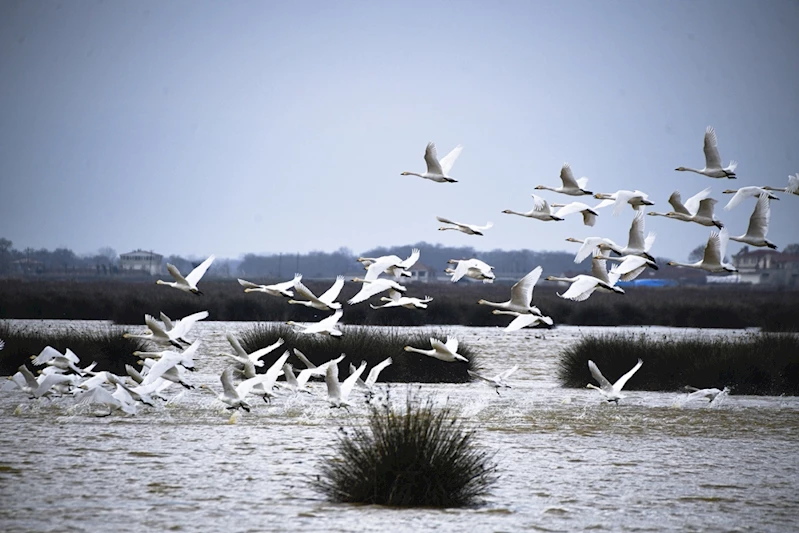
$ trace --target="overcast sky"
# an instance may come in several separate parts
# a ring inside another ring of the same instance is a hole
[[[636,188],[648,192],[658,211],[668,211],[667,197],[678,188],[685,198],[710,185],[718,201],[717,214],[735,236],[745,232],[754,199],[726,213],[724,188],[751,185],[786,186],[788,174],[799,172],[799,3],[795,1],[672,1],[452,2],[104,1],[0,2],[0,236],[13,240],[15,248],[67,247],[84,254],[108,245],[122,252],[140,247],[171,255],[236,257],[245,253],[331,251],[344,246],[358,253],[372,247],[427,241],[489,249],[577,250],[565,237],[603,236],[625,243],[633,210],[615,217],[606,208],[592,229],[575,217],[548,223],[502,214],[502,209],[530,210],[534,191],[552,202],[575,198],[533,189],[537,184],[557,185],[561,164],[568,161],[596,193]],[[711,232],[707,227],[647,216],[647,229],[658,233],[653,255],[682,259]],[[703,167],[703,132],[709,124],[716,128],[722,160],[739,160],[738,180],[719,180],[673,170],[678,166]],[[465,146],[451,173],[459,183],[441,184],[399,173],[424,171],[423,151],[428,141],[436,141],[441,157],[459,143]],[[769,238],[781,247],[799,240],[799,196],[773,202]],[[483,237],[437,231],[436,215],[476,224],[495,223]]]

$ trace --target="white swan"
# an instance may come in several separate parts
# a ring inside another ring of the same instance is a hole
[[[726,168],[722,168],[721,158],[718,150],[716,134],[714,128],[708,125],[704,137],[704,144],[705,166],[702,170],[679,166],[674,170],[679,171],[689,171],[704,175],[713,178],[725,178],[736,179],[735,169],[737,168],[737,162],[733,160]]]
[[[156,284],[166,285],[186,292],[190,292],[199,295],[204,294],[197,288],[197,284],[215,259],[215,255],[212,255],[196,267],[184,278],[179,271],[174,265],[167,263],[167,270],[175,280],[174,282],[168,282],[161,280],[157,280]]]
[[[182,352],[178,352],[167,350],[155,352],[145,351],[134,351],[133,355],[137,357],[149,357],[158,360],[168,357],[175,357],[180,365],[189,370],[195,370],[194,357],[201,343],[200,339],[196,341]]]
[[[685,389],[690,392],[685,400],[687,402],[696,399],[708,399],[711,404],[717,397],[729,394],[730,390],[727,386],[721,390],[717,388],[710,388],[700,389],[690,386],[684,386]]]
[[[764,188],[756,186],[749,186],[736,189],[727,189],[723,191],[723,194],[733,194],[732,198],[728,202],[723,209],[729,211],[741,203],[745,198],[766,196],[771,199],[779,200],[779,197],[773,194]]]
[[[492,302],[482,299],[478,301],[478,304],[491,306],[497,308],[508,311],[514,311],[525,314],[530,313],[541,315],[540,309],[532,305],[533,290],[542,273],[542,267],[538,266],[527,274],[511,287],[511,299],[505,302]]]
[[[293,289],[296,283],[302,279],[302,274],[296,273],[293,279],[290,281],[269,285],[261,285],[241,279],[237,280],[241,286],[245,287],[244,291],[245,293],[254,292],[262,292],[274,296],[281,296],[289,298],[293,297],[294,295],[291,289]]]
[[[431,337],[430,342],[432,349],[428,350],[416,348],[409,346],[404,347],[404,351],[418,353],[438,359],[447,362],[452,362],[459,361],[468,363],[468,359],[462,355],[457,353],[459,344],[457,338],[449,337],[445,344],[439,340]]]
[[[295,375],[291,363],[283,363],[283,374],[285,378],[285,383],[277,383],[277,384],[296,393],[299,392],[312,393],[306,386],[312,369],[306,369],[300,372],[299,376]]]
[[[313,364],[301,351],[294,347],[293,351],[295,355],[306,367],[300,374],[306,370],[311,370],[308,376],[318,375],[322,376],[325,374],[327,366],[333,364],[337,364],[345,358],[345,354],[343,353],[337,358],[328,361],[318,366]],[[298,380],[300,379],[298,375]]]
[[[614,285],[618,278],[618,274],[610,274],[609,276],[612,283],[609,283],[599,278],[589,275],[579,275],[572,277],[563,277],[549,276],[545,279],[548,281],[559,281],[572,283],[564,294],[556,293],[560,298],[576,301],[583,301],[589,298],[594,291],[600,288],[613,292],[624,294],[624,290]]]
[[[371,392],[382,370],[393,363],[393,358],[388,357],[370,369],[370,371],[365,380],[359,378],[356,380],[356,384],[361,387],[365,388]],[[351,374],[355,373],[356,369],[352,363],[350,363],[349,368]]]
[[[127,333],[122,336],[125,338],[138,338],[152,341],[161,344],[170,344],[182,350],[183,346],[178,340],[186,335],[198,320],[187,320],[187,317],[180,321],[171,330],[167,331],[150,315],[144,314],[144,320],[148,330],[143,334],[133,334]]]
[[[168,380],[178,384],[187,389],[191,389],[196,388],[185,380],[185,368],[180,364],[182,359],[181,354],[173,353],[167,353],[157,360],[150,358],[138,361],[146,371],[144,375],[144,379],[141,385],[146,386],[151,384],[160,378]]]
[[[632,221],[628,236],[628,242],[627,246],[618,251],[619,255],[640,255],[654,262],[655,258],[649,252],[656,238],[656,233],[650,232],[644,238],[644,230],[645,224],[644,211],[638,211]]]
[[[505,214],[511,214],[546,221],[562,221],[563,218],[554,215],[547,201],[543,198],[534,194],[532,195],[534,206],[530,211],[524,212],[518,212],[508,209],[501,211]]]
[[[766,190],[771,191],[783,192],[789,194],[799,195],[799,173],[788,176],[788,186],[781,188],[777,188],[769,186],[763,186],[762,188]]]
[[[412,175],[442,183],[446,182],[453,183],[458,181],[448,175],[455,161],[462,151],[462,145],[457,146],[443,158],[439,161],[435,144],[431,142],[427,145],[424,156],[427,168],[427,171],[421,174],[413,172],[402,172],[401,175]]]
[[[381,297],[380,300],[388,303],[377,306],[370,304],[371,309],[378,309],[396,307],[403,307],[409,309],[427,309],[427,303],[431,302],[434,298],[427,296],[423,299],[412,297],[401,296],[403,294],[393,289],[389,289],[389,297]]]
[[[700,269],[715,273],[720,272],[738,272],[735,267],[724,262],[724,257],[729,237],[727,228],[724,228],[718,232],[711,232],[704,250],[703,258],[699,261],[695,263],[683,263],[675,261],[671,261],[666,264],[672,266],[679,266]]]
[[[284,339],[280,338],[274,343],[265,347],[248,354],[241,345],[238,339],[232,334],[228,332],[226,335],[227,340],[234,350],[234,354],[222,352],[218,355],[227,357],[238,363],[240,372],[247,378],[253,378],[256,374],[255,367],[263,367],[264,364],[261,358],[270,353],[284,344]]]
[[[409,270],[418,260],[420,256],[420,249],[414,247],[409,257],[404,260],[395,255],[384,256],[377,258],[367,258],[361,257],[357,260],[363,264],[367,271],[364,279],[371,280],[376,279],[384,272],[395,277],[397,280],[401,277],[411,277]]]
[[[116,410],[120,410],[128,414],[133,415],[137,414],[137,408],[136,403],[132,399],[128,400],[129,397],[119,392],[120,387],[118,384],[114,393],[108,391],[102,387],[95,387],[76,396],[76,405],[102,405],[109,408],[108,413],[95,416],[107,416]]]
[[[344,285],[344,276],[339,275],[332,286],[318,297],[317,297],[299,280],[294,283],[294,289],[298,294],[307,300],[301,300],[289,299],[287,303],[303,305],[319,310],[333,310],[341,308],[341,303],[333,301],[339,296],[340,292]]]
[[[67,348],[63,354],[51,346],[47,346],[36,356],[31,356],[32,364],[36,366],[47,365],[58,369],[62,371],[70,370],[82,376],[86,371],[77,366],[80,362],[78,356],[68,348]]]
[[[370,280],[359,278],[353,278],[353,281],[364,283],[358,293],[348,300],[348,304],[353,305],[364,301],[375,295],[388,290],[392,290],[403,293],[407,290],[405,286],[401,285],[394,281],[389,279],[381,278]]]
[[[509,315],[517,317],[510,322],[504,330],[506,332],[511,332],[520,330],[526,327],[534,327],[541,323],[552,326],[554,323],[551,317],[540,314],[528,313],[522,313],[515,311],[511,311],[499,309],[492,310],[492,314],[499,315]]]
[[[557,207],[559,208],[554,214],[554,216],[562,218],[573,213],[581,213],[584,225],[589,226],[594,226],[597,217],[599,213],[585,203],[576,201],[565,204],[557,203],[549,204],[553,207]]]
[[[635,255],[628,255],[620,257],[606,257],[605,260],[620,262],[611,269],[611,273],[619,274],[619,278],[623,281],[631,281],[635,279],[647,268],[655,270],[659,269],[658,265],[653,261],[641,256]]]
[[[347,400],[352,389],[366,367],[366,362],[361,362],[363,363],[340,384],[338,380],[338,364],[332,364],[327,366],[325,378],[328,394],[328,399],[332,407],[340,408],[350,406]]]
[[[171,318],[161,311],[160,318],[164,325],[164,330],[168,332],[178,326],[182,322],[187,322],[195,323],[208,317],[209,315],[208,311],[201,311],[185,317],[176,321],[172,321]],[[192,344],[184,338],[181,337],[176,339],[176,340],[187,345]],[[191,328],[189,327],[186,331]]]
[[[596,193],[593,197],[603,200],[592,209],[596,210],[610,205],[614,205],[613,215],[619,215],[622,211],[625,205],[630,205],[636,211],[640,211],[641,207],[655,205],[649,198],[648,194],[638,190],[619,190],[613,193]]]
[[[586,258],[593,255],[595,250],[606,251],[612,251],[622,256],[622,247],[610,239],[599,237],[588,237],[583,239],[579,239],[570,237],[565,241],[583,244],[575,256],[574,263],[580,263]]]
[[[584,190],[588,182],[588,177],[583,177],[579,179],[575,179],[570,166],[568,163],[564,163],[560,173],[560,178],[563,186],[554,188],[543,185],[536,186],[535,189],[540,190],[548,190],[572,196],[590,195],[594,194],[590,191]]]
[[[589,383],[586,387],[596,389],[604,398],[607,402],[615,402],[618,406],[618,401],[626,397],[621,394],[621,390],[628,381],[639,369],[644,362],[639,358],[636,365],[629,371],[619,378],[612,386],[609,381],[605,378],[592,360],[588,360],[588,366],[591,373],[595,380],[599,383],[599,387]]]
[[[460,223],[452,221],[443,217],[437,216],[437,220],[442,223],[454,225],[454,227],[447,226],[443,227],[439,227],[439,231],[454,230],[462,232],[469,235],[484,235],[482,232],[493,227],[493,223],[489,222],[484,226]]]
[[[770,217],[770,198],[764,194],[759,197],[749,220],[749,224],[745,234],[738,236],[729,236],[731,240],[744,243],[756,247],[767,247],[773,249],[778,248],[775,244],[766,239]]]
[[[448,264],[456,264],[456,269],[446,269],[445,272],[452,275],[451,280],[453,284],[465,276],[476,280],[480,280],[484,283],[492,283],[496,277],[492,271],[495,268],[478,259],[473,258],[466,260],[456,260],[452,259],[448,260]]]
[[[304,326],[293,321],[287,321],[286,324],[303,328],[301,333],[308,334],[321,334],[339,337],[343,335],[343,333],[336,326],[343,314],[343,309],[337,309],[334,314],[327,317],[318,322]]]
[[[467,369],[467,373],[472,377],[486,382],[494,386],[498,395],[500,388],[512,388],[510,384],[507,382],[507,378],[518,370],[518,365],[514,365],[514,366],[492,377],[488,377]]]
[[[688,222],[692,222],[706,226],[715,226],[720,229],[724,227],[722,223],[715,218],[714,211],[714,206],[717,201],[712,198],[708,198],[711,191],[710,186],[690,198],[683,205],[680,193],[677,189],[671,195],[668,200],[674,210],[666,213],[652,212],[646,213],[652,216],[662,216],[673,219]]]

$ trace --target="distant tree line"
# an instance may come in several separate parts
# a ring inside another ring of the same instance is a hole
[[[117,252],[111,248],[107,247],[101,248],[95,253],[82,256],[76,255],[72,250],[65,248],[58,248],[54,250],[26,248],[22,250],[18,250],[13,247],[13,242],[4,238],[0,238],[0,275],[31,274],[61,274],[79,272],[89,272],[110,274],[117,270],[118,258]]]

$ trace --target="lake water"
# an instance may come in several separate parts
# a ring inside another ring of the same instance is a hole
[[[465,509],[398,509],[330,503],[308,485],[323,457],[332,455],[339,428],[364,423],[365,408],[359,393],[352,411],[328,408],[324,383],[313,384],[315,395],[282,396],[270,405],[259,402],[251,412],[232,415],[209,391],[169,389],[174,398],[165,405],[143,407],[135,417],[119,414],[97,419],[89,407],[72,407],[71,399],[29,400],[20,390],[0,390],[0,530],[5,531],[432,531],[799,531],[799,397],[727,397],[710,405],[705,401],[684,404],[686,394],[633,391],[617,406],[603,402],[595,390],[559,388],[556,378],[558,352],[584,334],[608,328],[562,327],[550,331],[528,330],[508,335],[498,328],[446,328],[477,351],[491,376],[517,363],[521,369],[511,377],[514,388],[498,394],[487,384],[421,385],[421,392],[457,409],[465,421],[478,432],[478,443],[496,452],[500,479],[482,505]],[[191,381],[220,390],[219,375],[227,363],[215,353],[228,347],[223,333],[249,327],[247,323],[200,322],[190,336],[204,340]],[[614,328],[663,335],[684,335],[687,331],[662,328]],[[45,321],[43,327],[94,327],[95,323]],[[394,384],[391,396],[398,400],[408,387]],[[743,332],[702,330],[702,334],[738,335]]]

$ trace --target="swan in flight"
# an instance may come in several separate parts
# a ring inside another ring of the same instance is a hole
[[[456,269],[446,269],[445,272],[452,275],[451,280],[453,284],[465,276],[477,280],[481,280],[485,283],[492,283],[496,277],[492,271],[495,268],[478,259],[473,258],[466,260],[456,260],[452,259],[448,260],[448,264],[456,264]]]
[[[445,344],[439,340],[431,337],[430,342],[432,349],[428,350],[416,348],[409,346],[404,347],[404,351],[418,353],[432,357],[447,362],[452,362],[459,361],[468,363],[468,359],[462,355],[457,353],[459,344],[457,338],[449,337]]]
[[[725,226],[715,218],[714,211],[714,205],[718,202],[714,199],[708,197],[711,191],[710,186],[690,198],[683,204],[681,200],[681,196],[678,190],[674,191],[668,200],[674,210],[666,213],[652,212],[646,214],[653,216],[662,216],[673,219],[688,222],[692,222],[706,226],[715,226],[720,229]]]
[[[569,163],[564,163],[560,173],[560,178],[563,186],[555,188],[543,185],[539,185],[534,188],[537,190],[548,190],[572,196],[590,195],[594,194],[590,191],[584,190],[588,182],[588,177],[583,177],[579,179],[575,179],[570,166]]]
[[[351,406],[347,401],[350,393],[360,376],[366,368],[366,362],[362,362],[360,366],[343,381],[339,384],[338,377],[338,364],[332,364],[327,367],[325,377],[328,393],[328,399],[332,407],[340,408]]]
[[[403,307],[409,309],[427,309],[427,303],[431,302],[434,298],[427,296],[423,299],[412,297],[401,296],[403,294],[393,289],[389,289],[389,297],[381,297],[380,300],[388,303],[377,306],[370,304],[371,309],[378,309],[394,307]]]
[[[619,278],[623,281],[631,281],[635,279],[647,268],[658,270],[659,268],[655,262],[641,256],[635,255],[628,255],[620,257],[606,257],[604,260],[620,262],[611,269],[611,273],[619,274]]]
[[[775,244],[766,239],[770,217],[770,201],[769,197],[765,195],[761,195],[758,199],[754,209],[750,217],[748,227],[746,233],[742,235],[728,237],[732,240],[750,245],[756,247],[767,247],[773,249],[778,248]]]
[[[507,382],[507,378],[518,370],[518,365],[514,365],[514,366],[492,377],[488,377],[467,369],[467,373],[472,377],[486,382],[493,385],[498,395],[500,394],[499,391],[500,388],[512,388],[510,384]]]
[[[687,402],[696,399],[704,398],[709,400],[711,404],[717,397],[729,394],[730,390],[727,386],[722,390],[715,388],[710,388],[700,389],[690,386],[686,386],[683,388],[690,392],[685,401]]]
[[[271,285],[260,285],[242,279],[238,279],[239,284],[245,288],[244,293],[255,292],[264,292],[273,296],[281,296],[289,298],[294,296],[292,290],[296,284],[302,279],[302,274],[296,273],[293,279],[289,281]]]
[[[197,284],[206,272],[215,259],[215,255],[212,255],[196,267],[184,278],[178,269],[173,265],[167,262],[167,270],[175,280],[174,282],[168,282],[161,280],[157,280],[156,284],[166,285],[186,292],[190,292],[199,295],[204,294],[197,288]]]
[[[76,405],[102,405],[109,408],[108,413],[95,415],[99,417],[109,416],[114,410],[120,410],[128,414],[133,415],[137,414],[137,405],[130,395],[124,392],[117,383],[115,392],[112,393],[102,387],[95,387],[76,396]]]
[[[723,209],[729,211],[741,203],[745,198],[766,196],[770,199],[779,200],[779,197],[773,194],[764,188],[756,186],[749,186],[736,189],[727,189],[723,191],[723,194],[733,194],[732,198],[728,202]]]
[[[370,280],[377,279],[381,273],[386,273],[398,279],[402,277],[411,277],[409,270],[418,260],[420,256],[420,249],[413,248],[410,256],[404,260],[396,255],[389,255],[376,258],[369,258],[361,257],[356,260],[363,264],[367,271],[365,279]]]
[[[625,205],[629,204],[636,211],[640,211],[641,207],[655,205],[649,198],[648,194],[638,190],[631,191],[629,190],[619,190],[613,193],[596,193],[594,197],[603,201],[596,205],[593,209],[596,210],[610,205],[614,205],[613,215],[619,215],[622,211]]]
[[[769,186],[763,186],[762,188],[769,191],[774,191],[781,192],[789,194],[799,195],[799,173],[787,176],[789,181],[787,186],[782,188],[777,188]]]
[[[574,263],[580,263],[588,257],[593,255],[595,250],[606,251],[611,251],[620,255],[622,255],[622,247],[610,239],[599,237],[588,237],[584,239],[580,239],[569,237],[565,241],[583,244],[575,256]]]
[[[725,178],[736,179],[735,169],[737,168],[737,162],[733,160],[727,167],[722,168],[721,158],[718,149],[717,137],[714,128],[708,125],[704,137],[704,144],[705,166],[702,170],[679,166],[674,170],[679,171],[686,171],[693,172],[713,178]]]
[[[548,281],[557,281],[570,282],[571,284],[568,290],[564,294],[557,293],[559,297],[576,301],[583,301],[589,298],[594,291],[598,289],[624,294],[624,290],[614,285],[618,279],[619,274],[609,273],[610,283],[596,277],[589,275],[579,275],[572,277],[563,277],[549,276],[545,279]]]
[[[533,290],[541,275],[543,270],[540,265],[527,274],[511,287],[511,299],[505,302],[492,302],[482,299],[478,301],[478,304],[491,306],[506,311],[513,311],[525,314],[533,313],[531,314],[541,315],[540,309],[532,305]]]
[[[301,392],[312,393],[306,386],[307,382],[310,377],[312,369],[307,368],[300,372],[299,376],[295,375],[291,363],[283,363],[283,374],[285,378],[285,382],[282,383],[278,382],[277,384],[294,392]]]
[[[147,358],[138,362],[147,370],[141,386],[147,386],[162,378],[171,381],[180,385],[187,389],[196,388],[185,380],[185,368],[181,363],[182,355],[174,352],[163,354],[157,361],[151,358]]]
[[[554,216],[562,218],[568,215],[576,213],[581,213],[583,218],[584,225],[589,226],[594,226],[597,217],[599,213],[583,202],[575,201],[567,204],[555,203],[549,205],[559,208],[554,214]]]
[[[729,237],[727,228],[723,228],[718,232],[711,232],[704,250],[703,258],[699,262],[687,264],[675,261],[670,261],[667,265],[674,266],[679,266],[700,269],[715,273],[722,272],[737,272],[738,270],[733,266],[724,262],[724,258]]]
[[[133,334],[127,333],[122,336],[125,338],[138,338],[148,340],[161,344],[170,344],[182,350],[183,346],[178,340],[186,335],[198,320],[201,312],[181,320],[171,329],[167,331],[149,314],[144,314],[144,320],[147,327],[148,331],[143,334]],[[195,317],[195,319],[189,320],[190,317]]]
[[[392,357],[388,357],[373,367],[370,371],[365,380],[359,378],[356,382],[357,385],[366,389],[371,392],[380,374],[385,368],[393,363]],[[357,368],[350,362],[349,369],[351,374],[355,373]]]
[[[348,304],[353,305],[364,301],[375,295],[388,290],[392,290],[403,293],[407,290],[406,287],[390,279],[381,278],[369,280],[358,278],[353,278],[353,281],[363,283],[363,285],[358,293],[348,300]]]
[[[300,333],[309,334],[316,333],[339,337],[343,335],[342,331],[336,328],[337,323],[341,318],[343,314],[343,309],[337,309],[334,314],[327,317],[318,322],[303,326],[293,321],[285,322],[289,325],[302,327],[304,328]]]
[[[182,322],[187,321],[193,324],[208,317],[209,315],[208,311],[202,311],[185,317],[181,319],[174,321],[162,311],[160,314],[160,318],[164,325],[164,330],[168,332],[176,327]],[[181,337],[176,339],[178,341],[187,345],[192,344],[184,338]],[[191,328],[189,327],[186,331]]]
[[[604,377],[596,365],[592,360],[588,360],[588,366],[591,373],[595,380],[599,383],[599,387],[589,383],[586,387],[596,389],[604,398],[607,402],[614,402],[618,405],[619,400],[626,397],[621,394],[621,390],[631,377],[639,370],[644,362],[639,358],[636,365],[629,371],[618,379],[612,386],[609,381]]]
[[[532,218],[544,221],[562,221],[563,218],[554,215],[547,201],[543,198],[534,194],[532,195],[534,206],[532,210],[525,212],[518,212],[508,209],[501,211],[505,214],[512,214],[529,218]]]
[[[517,317],[503,330],[506,332],[511,332],[520,330],[526,327],[533,327],[542,323],[552,327],[554,323],[551,317],[540,314],[528,313],[522,313],[515,311],[510,311],[499,309],[492,310],[492,314],[499,315],[509,315]]]
[[[439,227],[439,231],[452,230],[457,230],[469,235],[483,235],[482,231],[489,229],[494,226],[492,222],[488,222],[485,226],[481,226],[469,224],[458,223],[442,217],[436,216],[437,220],[442,223],[454,225],[454,227],[449,226]]]
[[[87,372],[77,366],[80,362],[79,357],[68,348],[62,353],[48,345],[36,356],[31,356],[32,364],[36,366],[46,365],[64,371],[70,370],[75,373],[83,376]]]
[[[332,286],[317,298],[300,280],[296,281],[293,286],[298,295],[307,300],[301,300],[289,299],[288,304],[298,304],[319,310],[333,310],[341,308],[341,303],[333,301],[339,296],[340,292],[344,285],[344,276],[339,275]]]
[[[656,238],[656,233],[650,232],[644,238],[645,215],[644,211],[638,211],[632,221],[628,236],[628,245],[619,251],[619,255],[640,255],[653,262],[656,259],[648,253]]]
[[[424,156],[427,168],[427,171],[421,174],[406,171],[401,173],[401,175],[412,175],[442,183],[446,182],[453,183],[458,181],[448,175],[455,161],[462,151],[462,145],[457,146],[443,158],[439,161],[435,144],[431,142],[427,145]]]
[[[147,357],[156,358],[160,360],[167,357],[175,357],[178,363],[188,370],[195,371],[194,357],[201,343],[201,340],[196,340],[193,344],[188,347],[182,352],[178,352],[167,350],[157,352],[139,351],[134,351],[133,355],[137,357]]]
[[[256,374],[255,367],[263,367],[264,363],[261,358],[277,349],[284,344],[284,339],[280,338],[274,343],[265,347],[248,354],[241,345],[238,339],[232,334],[228,332],[225,337],[234,350],[234,354],[220,352],[219,355],[228,357],[237,363],[239,367],[238,371],[243,374],[246,378],[253,378]]]

